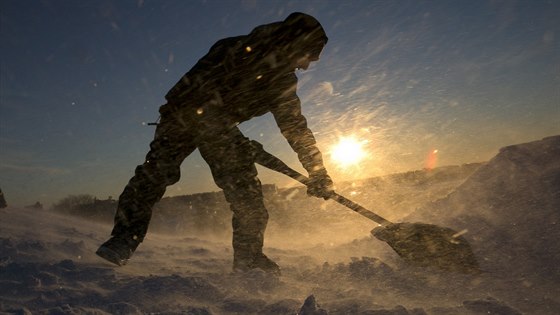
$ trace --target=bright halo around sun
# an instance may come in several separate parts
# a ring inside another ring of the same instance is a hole
[[[359,141],[353,137],[343,137],[339,139],[339,142],[332,147],[330,153],[332,159],[338,166],[342,168],[346,168],[357,165],[366,157],[366,153],[363,148],[366,141]]]

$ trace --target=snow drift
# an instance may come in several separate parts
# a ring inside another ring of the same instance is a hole
[[[451,227],[465,232],[485,270],[481,275],[467,275],[404,265],[388,247],[365,233],[351,242],[327,244],[310,243],[302,247],[309,231],[302,230],[298,247],[279,246],[282,229],[272,229],[276,240],[268,244],[265,251],[283,267],[282,277],[270,277],[258,271],[241,274],[231,272],[231,246],[228,241],[178,234],[150,233],[127,266],[116,268],[95,256],[94,252],[111,231],[110,225],[37,209],[8,207],[0,210],[0,312],[10,314],[280,314],[547,314],[560,314],[558,271],[558,210],[560,206],[560,136],[531,143],[507,147],[463,182],[446,197],[422,206],[408,218],[409,210],[392,213],[395,221],[422,221]],[[419,184],[415,190],[410,186],[402,189],[407,205],[421,204],[436,191],[444,191],[443,184],[432,180],[432,185]],[[346,216],[335,215],[343,210],[312,203],[308,206],[298,199],[298,208],[311,210],[297,212],[297,220],[317,223],[317,211],[324,211],[333,216],[329,220],[346,220]],[[325,237],[331,232],[331,240],[349,226],[341,226],[329,230],[326,220],[321,225]],[[377,195],[365,185],[352,188],[358,198]],[[401,185],[393,181],[391,188],[394,192]],[[296,228],[288,238],[296,239]]]
[[[451,227],[465,232],[465,236],[471,244],[483,267],[489,272],[511,276],[547,279],[554,283],[560,283],[560,250],[557,244],[560,244],[560,136],[553,136],[539,141],[505,147],[490,161],[480,168],[452,193],[447,197],[417,210],[408,220],[419,220]]]

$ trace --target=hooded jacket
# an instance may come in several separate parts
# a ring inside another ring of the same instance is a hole
[[[272,113],[280,130],[298,156],[303,165],[309,173],[324,170],[322,158],[313,135],[307,126],[307,122],[301,111],[301,103],[296,93],[297,79],[293,60],[307,53],[319,54],[327,40],[324,30],[316,19],[303,13],[292,13],[285,21],[258,26],[248,35],[226,38],[218,41],[210,48],[209,52],[194,65],[165,96],[168,104],[179,110],[205,115],[199,119],[214,119],[222,121],[227,125],[235,126],[240,123],[267,113]]]

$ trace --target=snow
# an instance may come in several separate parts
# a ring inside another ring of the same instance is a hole
[[[560,250],[557,245],[560,241],[560,135],[539,141],[502,148],[497,156],[480,168],[452,193],[447,197],[419,209],[406,220],[420,220],[451,227],[459,231],[466,230],[464,236],[473,246],[485,270],[511,277],[512,273],[517,277],[547,279],[552,283],[560,283]]]
[[[258,271],[243,273],[231,273],[231,247],[229,239],[219,235],[193,234],[165,231],[162,226],[150,232],[127,266],[117,268],[95,256],[94,252],[110,233],[110,224],[58,214],[48,210],[10,207],[0,210],[0,312],[13,314],[256,314],[445,314],[560,314],[560,257],[558,246],[560,239],[558,225],[560,202],[560,135],[529,143],[507,147],[465,179],[445,177],[458,169],[449,168],[439,172],[411,174],[384,180],[372,180],[341,187],[339,191],[361,203],[373,209],[381,208],[384,216],[396,221],[422,221],[447,226],[465,233],[484,269],[482,274],[470,275],[404,265],[388,246],[372,237],[368,232],[377,225],[350,211],[327,202],[294,198],[287,212],[271,211],[270,228],[267,232],[265,252],[283,267],[282,277],[272,277]]]

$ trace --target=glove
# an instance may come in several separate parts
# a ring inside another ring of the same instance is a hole
[[[307,184],[307,195],[322,198],[325,200],[329,199],[334,193],[333,181],[324,169],[323,170],[310,173],[309,180]]]

